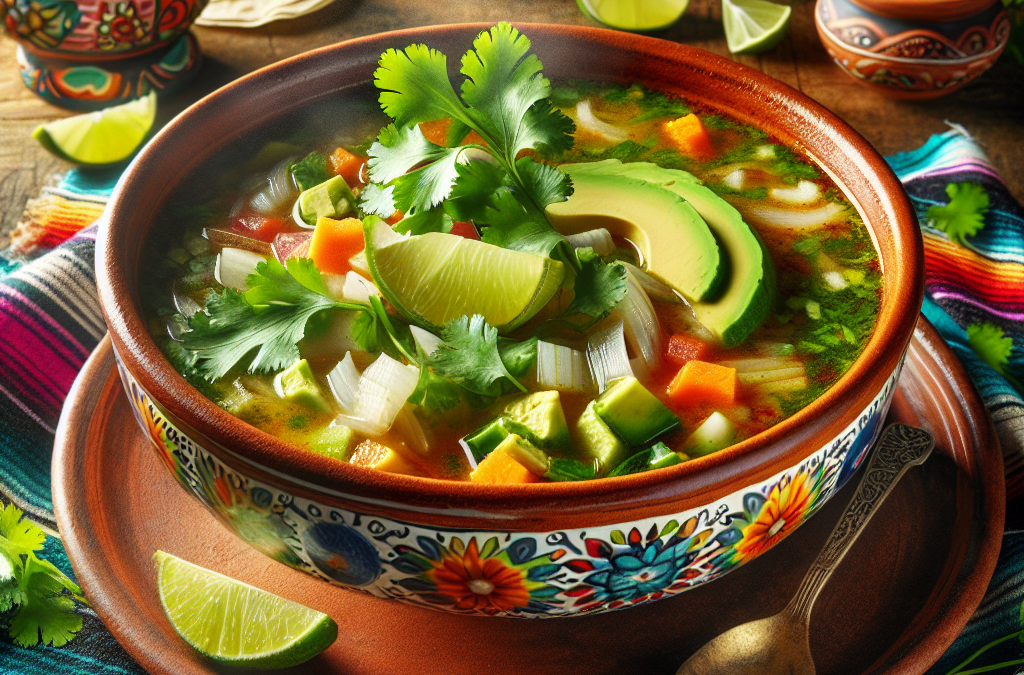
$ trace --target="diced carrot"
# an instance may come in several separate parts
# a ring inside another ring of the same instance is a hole
[[[710,352],[710,347],[703,341],[696,337],[684,334],[673,334],[668,341],[666,359],[680,367],[692,360],[706,360]]]
[[[539,478],[525,467],[502,450],[494,450],[484,458],[470,475],[470,481],[479,483],[492,484],[519,484],[540,482]]]
[[[419,125],[421,131],[427,140],[437,145],[445,146],[447,132],[452,120],[448,118],[441,119],[422,122]]]
[[[330,170],[337,175],[341,175],[351,187],[361,183],[361,171],[366,158],[355,155],[349,152],[343,147],[338,147],[329,158],[328,162]]]
[[[388,224],[393,226],[397,223],[404,218],[404,214],[400,211],[396,211],[393,215],[383,220]]]
[[[365,440],[356,446],[355,450],[349,460],[350,464],[392,473],[415,476],[426,476],[423,471],[395,450],[370,440]]]
[[[714,147],[710,137],[701,121],[696,114],[691,113],[683,117],[664,123],[663,128],[664,133],[670,142],[683,154],[700,159],[706,159],[714,154]]]
[[[469,239],[479,240],[480,237],[472,223],[468,222],[454,222],[450,233],[459,236]]]
[[[230,229],[238,234],[270,243],[276,236],[288,227],[285,219],[253,213],[247,213],[236,218],[231,224]]]
[[[706,404],[726,406],[733,405],[736,399],[738,384],[736,369],[698,360],[691,360],[684,365],[669,385],[668,393],[673,402],[678,405],[691,404]]]
[[[363,227],[360,219],[350,218],[339,220],[324,217],[319,217],[309,247],[309,256],[321,272],[337,274],[345,274],[352,269],[349,262],[352,257],[364,249]]]
[[[476,144],[482,146],[487,147],[486,141],[475,131],[471,131],[460,143],[460,145]]]

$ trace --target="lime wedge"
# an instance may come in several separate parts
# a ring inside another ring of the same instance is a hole
[[[490,324],[503,332],[511,330],[525,322],[540,310],[560,288],[565,272],[563,264],[541,255],[511,250],[452,234],[432,233],[415,236],[401,236],[378,218],[371,216],[365,220],[364,229],[368,265],[375,282],[390,303],[412,321],[436,330],[452,319],[479,314]]]
[[[615,29],[637,32],[653,31],[667,28],[676,22],[686,9],[689,0],[577,0],[577,4],[582,13],[593,20]]]
[[[156,111],[156,92],[150,92],[147,96],[125,104],[62,119],[37,127],[32,136],[47,149],[63,159],[82,165],[104,165],[117,163],[127,159],[137,150],[149,133],[154,123]]]
[[[766,0],[722,0],[723,21],[729,50],[735,54],[757,54],[768,50],[778,44],[785,35],[791,12],[790,7],[773,3]]]
[[[158,587],[161,604],[175,631],[188,643],[204,655],[222,663],[250,668],[285,668],[301,663],[320,653],[335,641],[338,631],[336,623],[327,615],[193,564],[158,550],[153,557],[157,564]]]

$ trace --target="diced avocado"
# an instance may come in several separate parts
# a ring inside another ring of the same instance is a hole
[[[353,193],[344,178],[340,176],[335,176],[325,182],[302,192],[298,198],[298,212],[302,220],[308,225],[314,225],[320,217],[338,218],[352,211],[356,202]]]
[[[547,454],[525,439],[514,433],[509,435],[495,448],[494,452],[504,452],[529,470],[537,476],[544,476],[549,468],[549,458]]]
[[[551,457],[549,463],[549,467],[544,477],[554,482],[588,480],[597,477],[595,462],[584,462],[575,459],[567,458]]]
[[[330,409],[317,384],[308,363],[305,359],[300,359],[276,376],[275,381],[275,388],[277,392],[283,399],[317,412],[330,412]]]
[[[594,412],[608,427],[611,431],[633,449],[645,447],[662,434],[679,429],[681,425],[677,417],[633,376],[616,380],[594,403]]]
[[[579,444],[577,450],[579,455],[595,461],[597,465],[597,475],[603,475],[623,461],[628,456],[628,448],[608,427],[594,411],[593,400],[586,408],[577,421],[576,430]]]
[[[659,442],[653,446],[632,456],[620,464],[608,474],[609,477],[620,476],[668,467],[686,460],[663,443]]]
[[[541,448],[569,450],[572,446],[567,423],[561,405],[559,391],[544,391],[530,394],[510,404],[505,410],[502,417],[502,426],[510,433],[518,434]]]
[[[642,180],[610,172],[604,173],[579,169],[582,164],[568,164],[557,167],[572,176],[574,192],[568,200],[548,205],[546,213],[553,226],[562,234],[572,234],[603,227],[613,235],[625,237],[638,247],[648,264],[650,273],[691,300],[698,301],[717,297],[727,280],[727,270],[712,232],[693,206],[673,192]]]
[[[583,175],[616,175],[644,181],[670,191],[686,200],[704,220],[716,239],[728,268],[729,278],[720,297],[693,303],[695,317],[728,347],[742,342],[770,315],[777,296],[776,275],[774,263],[764,244],[735,208],[708,188],[700,184],[699,179],[684,171],[663,168],[648,162],[621,163],[617,159],[559,167],[572,176],[575,186]]]
[[[464,437],[459,441],[472,468],[474,468],[509,435],[501,423],[501,419],[497,418]]]
[[[723,415],[716,411],[709,416],[687,439],[683,444],[680,451],[693,458],[702,457],[718,451],[734,443],[735,437],[735,427],[731,421]]]
[[[353,448],[354,433],[352,429],[344,425],[332,424],[313,434],[308,441],[307,449],[312,452],[344,461],[348,461]]]

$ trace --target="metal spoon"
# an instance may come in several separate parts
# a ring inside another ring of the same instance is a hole
[[[774,673],[792,675],[814,675],[815,669],[809,646],[809,620],[812,606],[831,574],[855,541],[875,511],[909,467],[923,463],[930,453],[934,444],[931,434],[921,429],[895,423],[886,429],[871,459],[855,495],[846,508],[817,558],[806,574],[796,594],[784,610],[773,616],[736,626],[708,642],[679,668],[676,675],[768,675]]]

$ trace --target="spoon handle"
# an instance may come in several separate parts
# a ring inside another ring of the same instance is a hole
[[[923,463],[933,448],[934,440],[931,434],[919,428],[894,423],[886,429],[872,456],[854,497],[844,511],[823,548],[803,579],[800,587],[786,611],[805,620],[809,619],[811,609],[818,594],[871,517],[909,467]]]

